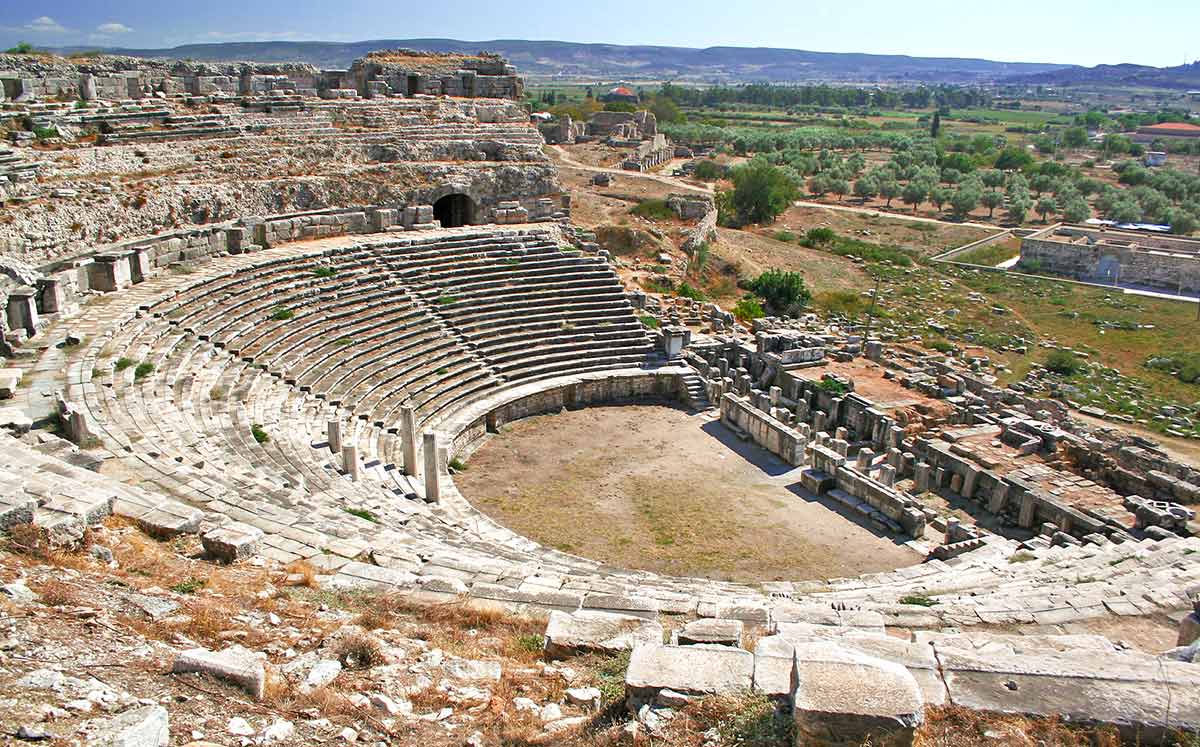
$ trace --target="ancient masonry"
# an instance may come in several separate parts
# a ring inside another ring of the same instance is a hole
[[[1200,296],[1200,241],[1183,237],[1059,223],[1022,238],[1020,267],[1026,269],[1098,284],[1136,287],[1183,295]]]
[[[343,72],[302,67],[0,58],[7,110],[33,124],[0,158],[7,223],[2,224],[3,365],[0,375],[0,529],[32,521],[61,544],[77,541],[86,526],[116,512],[159,534],[199,533],[214,560],[309,561],[326,585],[386,588],[423,602],[461,601],[548,616],[546,656],[630,649],[627,703],[644,721],[696,695],[755,689],[797,719],[797,744],[859,744],[866,738],[910,740],[927,706],[943,704],[1113,724],[1144,743],[1200,726],[1198,539],[1189,534],[1200,474],[1146,441],[1079,425],[1060,404],[998,387],[973,364],[888,340],[864,339],[818,320],[759,320],[749,332],[717,307],[625,291],[605,254],[573,230],[555,170],[542,153],[543,138],[519,105],[520,78],[501,60],[395,52],[372,55]],[[508,421],[565,408],[663,398],[682,400],[798,469],[803,493],[928,555],[921,565],[856,578],[732,583],[628,571],[551,549],[508,531],[472,507],[456,490],[450,467]],[[1150,654],[1083,631],[1089,622],[1145,617],[1179,622],[1179,648]],[[707,236],[712,203],[679,198],[672,204]],[[179,659],[181,671],[222,669],[218,654],[198,649]],[[30,426],[53,419],[73,443]],[[953,518],[924,499],[932,495],[961,508]],[[747,627],[760,634],[752,651],[740,648]],[[670,644],[663,641],[666,618],[680,622]],[[661,324],[653,333],[637,316],[654,315]]]

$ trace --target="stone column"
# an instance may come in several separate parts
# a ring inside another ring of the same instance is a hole
[[[409,476],[414,476],[418,475],[417,454],[417,441],[415,411],[411,406],[403,406],[401,410],[401,417],[400,436],[402,440],[403,458],[403,472]]]
[[[342,450],[342,443],[340,421],[336,420],[329,420],[327,423],[327,443],[330,451],[336,454]]]
[[[875,455],[871,449],[863,448],[858,452],[856,462],[856,467],[860,472],[869,473]]]
[[[999,482],[993,490],[988,503],[988,511],[993,514],[1000,514],[1003,510],[1007,502],[1007,497],[1010,487],[1008,483],[1003,482]]]
[[[881,466],[877,478],[878,482],[885,486],[890,487],[894,485],[896,472],[895,468],[890,465],[886,464]]]
[[[9,328],[23,330],[30,338],[35,335],[38,322],[38,314],[36,306],[37,291],[33,288],[28,286],[21,286],[9,292],[7,307],[7,320]]]
[[[1027,529],[1033,526],[1035,520],[1036,508],[1036,496],[1031,492],[1025,492],[1021,497],[1021,502],[1018,519],[1018,525],[1023,528]]]
[[[57,277],[47,277],[40,283],[41,303],[43,313],[51,314],[65,311],[66,303],[66,293],[63,282]]]
[[[914,473],[915,491],[918,493],[923,493],[928,491],[930,487],[930,479],[931,467],[928,463],[922,462],[917,462],[914,467]]]
[[[426,431],[423,436],[424,480],[426,502],[437,503],[440,499],[439,455],[436,434],[431,431]]]
[[[966,498],[972,498],[975,492],[978,479],[980,473],[978,469],[970,466],[967,466],[965,475],[963,479],[962,486],[961,495]]]
[[[1192,598],[1193,611],[1182,620],[1179,627],[1179,633],[1177,642],[1177,646],[1189,646],[1200,639],[1200,594],[1194,594]]]
[[[350,477],[352,481],[358,481],[359,477],[358,450],[356,445],[347,444],[342,447],[343,471]]]
[[[151,260],[150,247],[145,246],[141,247],[135,247],[129,256],[130,270],[130,281],[135,284],[140,283],[149,277],[151,270]]]

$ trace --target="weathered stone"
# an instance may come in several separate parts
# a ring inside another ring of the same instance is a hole
[[[236,684],[244,689],[257,699],[262,697],[265,684],[265,670],[261,658],[252,651],[238,645],[216,652],[201,648],[187,650],[180,653],[173,664],[172,671],[176,673],[186,673],[197,672]]]
[[[261,529],[241,522],[231,522],[223,526],[210,530],[202,535],[202,542],[206,555],[223,563],[230,563],[256,555],[261,551],[264,534]]]
[[[166,709],[157,705],[150,705],[126,711],[110,719],[105,720],[93,734],[87,743],[101,747],[162,747],[169,744],[168,714]]]
[[[915,730],[923,721],[924,700],[915,679],[903,666],[844,648],[833,642],[809,642],[796,644],[795,663],[797,682],[793,697],[793,709],[797,730],[797,745],[825,745],[862,744],[866,742],[905,745],[911,744]]]
[[[725,646],[698,644],[689,646],[640,645],[633,650],[626,676],[626,693],[631,704],[649,703],[660,690],[667,689],[686,694],[707,694],[730,693],[751,689],[754,661],[750,652]]]
[[[565,658],[581,654],[594,653],[609,655],[633,649],[635,645],[646,643],[661,643],[663,639],[663,627],[657,622],[632,616],[590,611],[580,611],[570,614],[552,611],[546,631],[544,648],[546,656],[551,659]]]
[[[716,644],[737,647],[741,646],[744,625],[741,620],[731,619],[698,619],[690,622],[679,631],[678,640],[679,645],[706,644]]]

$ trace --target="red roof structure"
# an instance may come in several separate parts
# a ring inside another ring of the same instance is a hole
[[[1138,129],[1137,134],[1171,136],[1200,137],[1200,126],[1188,123],[1178,122],[1167,122],[1151,125],[1143,126]]]

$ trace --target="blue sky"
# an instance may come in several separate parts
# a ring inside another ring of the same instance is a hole
[[[157,47],[199,42],[286,40],[345,41],[386,38],[445,37],[469,40],[508,38],[687,46],[766,46],[828,51],[885,53],[1082,64],[1129,62],[1164,66],[1200,59],[1200,3],[1195,0],[1155,0],[1141,3],[1107,0],[1013,0],[985,3],[974,0],[850,0],[843,2],[796,0],[690,0],[684,3],[649,0],[486,1],[446,0],[415,2],[408,0],[211,0],[181,3],[170,0],[67,0],[39,3],[6,0],[0,4],[0,45],[7,47],[21,40],[44,46],[75,45]]]

